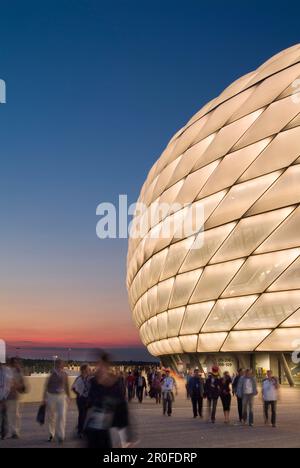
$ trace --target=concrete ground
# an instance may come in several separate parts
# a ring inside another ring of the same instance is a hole
[[[232,421],[229,426],[224,424],[220,401],[218,406],[217,423],[214,425],[207,423],[205,419],[192,419],[191,403],[184,398],[184,392],[181,391],[174,406],[174,412],[172,417],[163,416],[161,406],[155,404],[153,400],[146,398],[142,406],[136,402],[130,403],[131,413],[134,420],[139,440],[137,447],[150,448],[247,448],[261,447],[270,448],[277,448],[300,447],[300,389],[282,388],[280,400],[278,407],[278,425],[276,429],[264,426],[261,399],[257,396],[255,408],[255,426],[251,428],[247,426],[243,427],[236,425],[237,413],[235,400],[233,404],[231,417]],[[41,448],[58,447],[55,443],[50,444],[46,442],[47,438],[47,427],[40,427],[35,421],[38,404],[24,404],[22,411],[22,436],[20,440],[7,439],[0,442],[0,448]],[[77,414],[74,402],[72,402],[68,412],[68,422],[67,439],[63,447],[81,447],[74,436]]]

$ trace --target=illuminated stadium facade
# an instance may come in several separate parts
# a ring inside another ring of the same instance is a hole
[[[169,238],[150,235],[160,231],[167,222],[178,220],[178,213],[172,208],[151,225],[143,236],[129,240],[127,282],[134,323],[139,327],[141,339],[151,354],[160,358],[164,364],[174,367],[201,365],[204,370],[217,361],[222,367],[255,366],[258,370],[272,367],[276,373],[281,371],[291,384],[297,372],[291,360],[291,352],[300,348],[300,82],[300,44],[275,56],[255,71],[239,79],[197,113],[172,139],[158,161],[154,164],[142,189],[139,200],[144,204],[144,210],[136,213],[135,224],[141,226],[154,203],[201,205],[204,214],[203,229],[187,237],[170,236]]]

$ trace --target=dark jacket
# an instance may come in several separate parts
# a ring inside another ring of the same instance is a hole
[[[192,398],[203,397],[204,395],[204,380],[199,375],[198,377],[194,376],[189,379],[188,386],[189,394],[191,397]]]
[[[209,399],[218,399],[221,393],[221,379],[218,377],[213,376],[212,374],[209,374],[205,384],[205,396]]]

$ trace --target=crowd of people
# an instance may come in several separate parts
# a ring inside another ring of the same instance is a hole
[[[109,358],[106,352],[102,352],[93,371],[88,364],[82,365],[78,376],[70,388],[69,379],[63,361],[56,360],[54,368],[46,380],[42,403],[37,420],[43,425],[48,420],[49,436],[49,443],[56,439],[63,444],[66,434],[66,419],[68,404],[73,392],[75,394],[78,411],[77,433],[79,438],[86,442],[89,448],[107,448],[112,447],[110,428],[118,428],[121,446],[126,447],[133,443],[134,437],[129,415],[128,405],[135,399],[142,405],[145,396],[151,397],[157,405],[161,405],[163,415],[172,416],[173,404],[178,391],[176,380],[170,369],[151,368],[147,370],[140,368],[130,370],[125,374],[121,372],[112,372]],[[204,401],[207,401],[207,420],[215,424],[218,404],[222,404],[225,424],[229,424],[233,400],[236,401],[239,423],[254,426],[254,402],[258,392],[256,380],[251,370],[240,369],[237,375],[231,376],[227,371],[221,375],[219,367],[214,366],[206,377],[197,367],[186,375],[186,397],[191,400],[194,418],[203,418]],[[6,365],[0,363],[0,424],[1,438],[11,437],[16,439],[20,437],[20,425],[19,396],[26,392],[25,380],[18,359],[13,359]],[[271,408],[271,425],[276,428],[278,391],[279,387],[278,379],[269,370],[262,384],[262,390],[265,424],[269,424],[269,412]]]
[[[254,424],[254,401],[258,393],[257,383],[255,378],[251,369],[240,369],[236,376],[230,376],[229,372],[224,372],[222,376],[218,367],[214,366],[205,381],[198,368],[195,369],[194,374],[188,374],[186,381],[187,398],[191,398],[194,418],[198,417],[203,418],[203,401],[207,398],[208,418],[213,424],[216,422],[216,412],[219,399],[222,404],[224,415],[224,423],[229,424],[233,397],[236,397],[239,419],[239,423],[244,425],[248,423],[251,428]],[[276,428],[278,394],[279,386],[278,379],[273,375],[272,371],[268,371],[266,377],[262,383],[262,394],[265,424],[269,424],[269,411],[271,407],[271,421],[272,427]]]

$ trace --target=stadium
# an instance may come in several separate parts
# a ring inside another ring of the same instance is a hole
[[[139,330],[142,341],[152,355],[160,358],[163,364],[178,370],[197,365],[205,371],[214,363],[233,372],[239,367],[255,367],[258,376],[270,368],[293,386],[298,377],[299,365],[292,360],[292,352],[300,347],[300,189],[300,44],[276,55],[257,69],[231,84],[221,95],[204,106],[172,139],[161,156],[151,169],[140,193],[139,201],[145,208],[135,214],[135,226],[142,226],[155,203],[170,204],[169,213],[160,214],[143,235],[129,239],[127,266],[127,286],[133,319]],[[172,235],[168,237],[156,235],[170,222],[177,226],[180,213],[172,207],[178,205],[202,206],[204,216],[202,228],[185,237]]]

